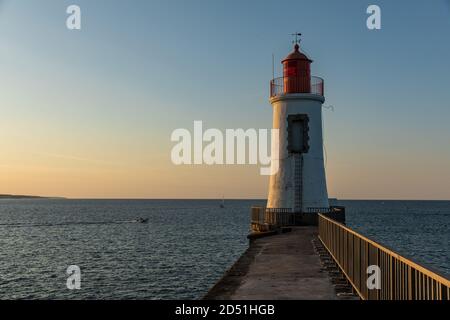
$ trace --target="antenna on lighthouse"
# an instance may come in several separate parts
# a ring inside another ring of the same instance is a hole
[[[275,58],[273,52],[272,55],[272,79],[275,79]]]

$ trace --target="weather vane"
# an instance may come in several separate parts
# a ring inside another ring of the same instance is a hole
[[[295,42],[295,44],[299,44],[301,40],[299,37],[303,36],[302,35],[301,33],[294,33],[290,35],[295,37],[295,40],[292,41],[293,45]]]

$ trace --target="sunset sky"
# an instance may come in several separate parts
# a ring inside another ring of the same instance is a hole
[[[450,1],[334,1],[277,1],[191,0],[187,1],[59,0],[2,0],[0,6],[0,193],[57,196],[76,198],[252,198],[267,198],[268,176],[259,176],[259,166],[174,166],[170,160],[172,131],[178,128],[193,129],[193,120],[202,120],[207,128],[271,128],[272,112],[268,99],[268,84],[272,74],[272,54],[275,55],[277,76],[281,73],[280,60],[292,50],[290,33],[303,32],[302,47],[313,60],[312,73],[325,79],[326,105],[334,105],[334,110],[324,109],[326,167],[329,196],[344,199],[450,199]],[[82,31],[69,31],[66,27],[66,7],[77,3],[82,9]],[[366,7],[377,3],[382,9],[382,30],[370,32],[366,26]]]

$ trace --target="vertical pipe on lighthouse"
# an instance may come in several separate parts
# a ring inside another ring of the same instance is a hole
[[[297,213],[314,211],[319,208],[322,210],[329,207],[324,162],[322,128],[322,105],[325,100],[323,92],[323,80],[316,77],[311,77],[310,65],[313,61],[300,51],[300,47],[297,42],[293,51],[282,61],[283,67],[283,77],[271,80],[271,93],[270,102],[273,108],[273,128],[279,130],[278,152],[272,155],[272,161],[278,160],[280,169],[270,178],[267,208],[277,209],[289,209]]]

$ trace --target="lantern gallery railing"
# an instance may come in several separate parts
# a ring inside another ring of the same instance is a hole
[[[424,267],[359,234],[345,226],[319,213],[319,238],[325,247],[360,297],[366,300],[449,300],[450,294],[450,281],[444,277],[435,273]]]
[[[311,79],[304,77],[281,77],[271,80],[270,85],[270,98],[277,96],[285,94],[294,93],[308,93],[317,95],[324,96],[324,81],[322,78],[313,76]]]

